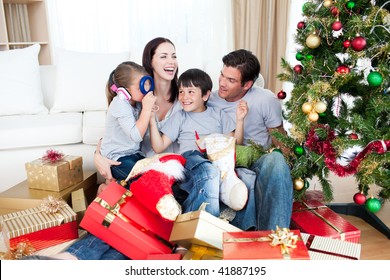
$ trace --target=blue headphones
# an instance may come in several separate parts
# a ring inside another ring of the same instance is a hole
[[[154,90],[154,81],[152,77],[150,76],[143,76],[140,81],[139,85],[141,93],[145,95],[149,92]],[[111,87],[110,86],[111,90],[117,94],[119,98],[126,100],[130,100],[131,99],[131,95],[129,91],[125,88],[123,87],[118,87],[114,82]],[[110,77],[112,80],[113,71]]]

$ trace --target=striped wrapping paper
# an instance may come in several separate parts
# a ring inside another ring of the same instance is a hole
[[[28,242],[37,250],[49,247],[73,239],[78,238],[77,223],[77,215],[67,203],[55,213],[51,214],[45,212],[39,207],[30,208],[20,211],[7,214],[0,216],[0,223],[4,239],[8,248],[12,248],[20,242]]]
[[[311,260],[359,260],[361,252],[361,244],[325,237],[320,236],[316,236],[305,233],[301,233],[302,239],[308,249]]]

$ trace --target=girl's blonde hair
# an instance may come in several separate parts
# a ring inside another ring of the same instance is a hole
[[[118,65],[115,70],[112,71],[109,77],[106,87],[106,95],[108,104],[109,106],[111,102],[116,95],[116,93],[111,88],[114,84],[118,87],[128,88],[135,83],[138,75],[142,75],[143,76],[148,75],[144,67],[132,61],[125,61]]]

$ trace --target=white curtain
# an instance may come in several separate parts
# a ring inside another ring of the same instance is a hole
[[[231,0],[109,0],[66,0],[47,0],[51,41],[53,47],[85,52],[120,52],[135,49],[142,49],[147,42],[153,38],[160,36],[169,38],[176,46],[178,54],[181,47],[191,44],[199,47],[206,60],[220,61],[222,56],[232,49],[233,44],[232,31]]]

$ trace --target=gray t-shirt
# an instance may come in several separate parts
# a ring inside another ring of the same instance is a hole
[[[176,113],[162,126],[161,131],[164,134],[173,142],[177,141],[179,148],[179,153],[181,154],[187,151],[193,150],[197,150],[195,131],[198,133],[199,137],[206,136],[213,133],[218,133],[227,134],[234,131],[235,127],[235,122],[224,112],[216,108],[208,107],[204,112],[186,112],[182,109]]]
[[[142,140],[143,140],[136,125],[136,120],[138,119],[140,111],[140,104],[137,103],[137,107],[133,107],[127,100],[123,100],[116,96],[113,99],[108,108],[106,116],[105,131],[101,146],[101,151],[102,155],[112,160],[118,160],[120,157],[133,154],[140,151],[140,145]]]
[[[260,145],[265,149],[268,149],[271,144],[271,138],[268,132],[267,128],[274,128],[280,126],[282,123],[282,108],[279,99],[269,90],[257,87],[252,87],[245,95],[242,99],[248,102],[248,113],[244,122],[244,144],[248,144],[250,139]],[[218,96],[218,91],[214,91],[210,96],[208,103],[209,106],[219,108],[228,114],[235,122],[236,109],[239,101],[229,102]]]

